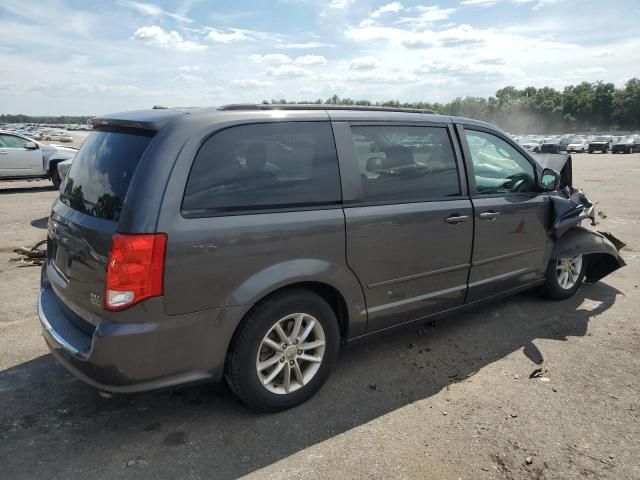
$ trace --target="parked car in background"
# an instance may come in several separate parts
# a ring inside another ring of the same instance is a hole
[[[553,139],[548,139],[542,142],[540,145],[539,153],[552,153],[557,154],[561,152],[562,148],[561,149],[560,139],[555,138]]]
[[[520,145],[524,148],[530,151],[535,153],[539,153],[543,142],[543,138],[529,138],[527,139],[521,139]]]
[[[619,140],[613,144],[612,149],[612,153],[625,153],[630,154],[634,152],[640,152],[640,140],[632,137],[626,137]]]
[[[578,153],[584,153],[588,151],[589,146],[589,142],[585,139],[577,138],[573,138],[575,139],[570,140],[569,144],[568,144],[566,149],[567,153],[571,153],[575,152]]]
[[[42,144],[37,142],[30,138],[13,133],[0,131],[0,180],[21,180],[28,179],[49,178],[57,189],[60,185],[60,179],[57,164],[62,161],[73,158],[78,150],[73,148]]]
[[[591,154],[595,152],[607,153],[610,148],[611,137],[599,136],[589,142],[588,149],[588,153]]]
[[[532,156],[498,129],[483,122],[413,110],[315,105],[232,105],[221,108],[137,111],[94,118],[94,129],[75,157],[49,219],[47,259],[43,269],[38,311],[46,342],[56,358],[74,374],[101,390],[125,393],[226,379],[234,392],[249,406],[268,411],[287,409],[309,399],[329,377],[341,344],[393,327],[466,308],[540,285],[549,299],[569,299],[584,281],[594,282],[625,264],[610,237],[578,226],[584,219],[595,219],[593,203],[571,185],[570,156]]]
[[[49,131],[42,135],[42,140],[49,141],[61,141],[60,138],[66,135],[64,132],[55,131]]]
[[[67,134],[61,134],[58,140],[59,141],[64,143],[68,143],[73,142],[73,137]]]

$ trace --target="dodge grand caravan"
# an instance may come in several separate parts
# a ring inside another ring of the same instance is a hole
[[[593,217],[593,205],[585,194],[571,186],[570,156],[549,155],[535,158],[491,124],[416,110],[314,106],[234,105],[206,109],[163,109],[122,113],[93,119],[94,130],[80,149],[53,205],[48,226],[48,257],[43,269],[38,308],[46,342],[57,359],[74,374],[104,392],[134,392],[225,379],[240,399],[253,408],[272,411],[291,407],[308,399],[321,387],[336,362],[341,344],[375,332],[473,306],[538,285],[551,300],[573,296],[584,280],[592,283],[625,264],[617,252],[623,244],[614,237],[580,225]]]

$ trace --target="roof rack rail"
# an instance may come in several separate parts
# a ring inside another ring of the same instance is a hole
[[[263,110],[342,110],[365,111],[400,112],[409,113],[434,114],[435,111],[424,109],[375,106],[343,105],[327,104],[229,104],[218,107],[217,109],[223,111]]]

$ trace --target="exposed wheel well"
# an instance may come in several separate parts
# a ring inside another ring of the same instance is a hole
[[[326,301],[334,312],[338,320],[341,338],[345,339],[347,335],[349,322],[348,316],[348,312],[345,299],[339,291],[330,285],[320,282],[299,282],[282,287],[268,294],[255,303],[255,304],[245,315],[243,319],[239,324],[234,335],[238,332],[245,319],[257,305],[274,296],[281,294],[287,290],[302,289],[308,290],[318,295]]]
[[[58,159],[53,159],[49,161],[48,168],[49,175],[51,176],[54,170],[52,169],[57,168],[57,164],[64,160]]]

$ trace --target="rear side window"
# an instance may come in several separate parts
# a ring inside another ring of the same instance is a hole
[[[113,221],[118,221],[131,180],[141,157],[152,138],[148,135],[126,133],[99,131],[90,134],[74,158],[61,194],[61,201],[75,209],[92,216]]]
[[[184,195],[182,210],[186,216],[203,216],[231,210],[247,210],[271,208],[316,206],[334,204],[341,202],[341,192],[336,151],[331,128],[328,122],[282,122],[237,126],[218,132],[205,141],[195,157]]]
[[[415,202],[438,198],[461,195],[457,167],[449,135],[445,127],[381,126],[352,126],[352,133],[355,152],[358,161],[364,202]]]

